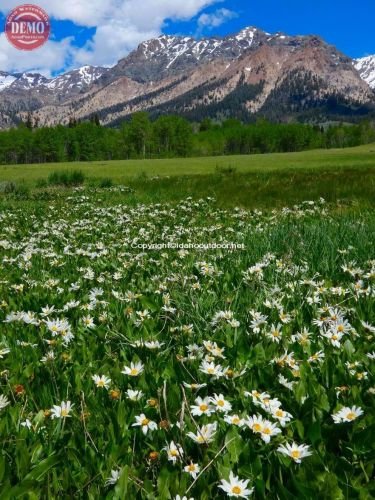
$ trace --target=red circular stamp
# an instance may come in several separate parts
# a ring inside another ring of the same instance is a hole
[[[17,7],[11,11],[7,17],[5,27],[5,33],[8,40],[17,49],[30,51],[39,48],[48,40],[50,33],[50,22],[48,14],[38,6],[30,4],[26,4]]]

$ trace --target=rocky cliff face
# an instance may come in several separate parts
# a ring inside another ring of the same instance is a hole
[[[300,36],[292,37],[282,33],[270,34],[250,26],[234,36],[198,40],[188,37],[166,36],[144,42],[134,51],[111,69],[84,67],[49,80],[39,75],[11,75],[0,72],[0,125],[8,126],[25,116],[31,110],[40,124],[51,125],[68,122],[70,118],[85,119],[97,113],[104,124],[115,124],[136,111],[148,110],[154,115],[165,113],[178,113],[193,119],[199,119],[206,116],[221,118],[232,116],[247,119],[259,115],[279,120],[299,118],[326,120],[335,115],[354,117],[373,113],[374,93],[370,86],[375,78],[375,61],[360,60],[355,62],[318,37],[312,36]]]

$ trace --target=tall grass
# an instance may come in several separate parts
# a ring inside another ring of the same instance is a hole
[[[48,177],[48,185],[53,186],[66,186],[66,187],[82,185],[85,181],[86,177],[84,173],[80,170],[73,170],[71,171],[56,171],[51,173]]]

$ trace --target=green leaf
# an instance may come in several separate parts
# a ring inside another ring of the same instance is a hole
[[[225,440],[226,448],[228,451],[230,456],[231,462],[235,463],[239,462],[239,458],[243,449],[243,440],[239,435],[237,429],[233,428],[226,435]]]
[[[31,463],[34,464],[35,464],[40,461],[40,456],[42,455],[43,451],[43,446],[39,443],[37,444],[36,444],[32,451],[31,459]]]
[[[0,455],[0,485],[2,481],[5,473],[5,459],[3,455]]]
[[[32,480],[39,481],[54,467],[60,462],[60,456],[53,454],[47,458],[41,461],[38,465],[34,467],[30,473],[25,476],[24,481],[28,481]]]
[[[124,466],[121,473],[120,477],[116,485],[115,491],[116,495],[116,497],[120,499],[125,498],[128,492],[129,469],[129,466]]]
[[[160,500],[165,500],[170,498],[169,490],[170,480],[170,473],[167,467],[165,467],[161,469],[161,470],[158,477],[157,484],[158,488],[158,492],[160,496]]]
[[[299,420],[298,419],[295,423],[299,437],[302,439],[304,439],[304,428],[303,423]]]
[[[319,422],[315,422],[311,424],[310,424],[307,429],[307,436],[310,441],[314,445],[322,439],[321,432],[321,423]]]
[[[348,338],[343,345],[344,350],[348,356],[350,359],[355,352],[355,349],[352,343]]]

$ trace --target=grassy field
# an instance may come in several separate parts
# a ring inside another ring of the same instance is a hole
[[[153,202],[176,201],[186,196],[204,197],[209,196],[215,197],[221,206],[241,206],[249,208],[262,207],[277,207],[321,197],[333,202],[340,201],[357,203],[363,206],[373,206],[375,198],[375,144],[350,149],[309,151],[300,153],[160,160],[148,160],[31,165],[5,166],[0,167],[0,181],[11,181],[27,189],[34,189],[55,172],[81,170],[86,177],[86,183],[92,186],[98,186],[103,179],[110,179],[113,183],[129,186],[135,192],[127,197],[134,202]],[[45,190],[41,190],[45,196]]]
[[[363,169],[375,167],[375,144],[371,144],[354,148],[325,150],[318,150],[295,153],[285,153],[260,155],[193,158],[179,159],[113,161],[23,165],[0,166],[0,180],[31,183],[47,177],[52,172],[57,171],[78,169],[83,171],[89,178],[97,178],[110,177],[117,183],[125,183],[131,178],[143,173],[149,176],[205,175],[215,173],[217,168],[233,167],[240,173],[254,173],[287,170],[301,170],[308,171],[338,169]]]

